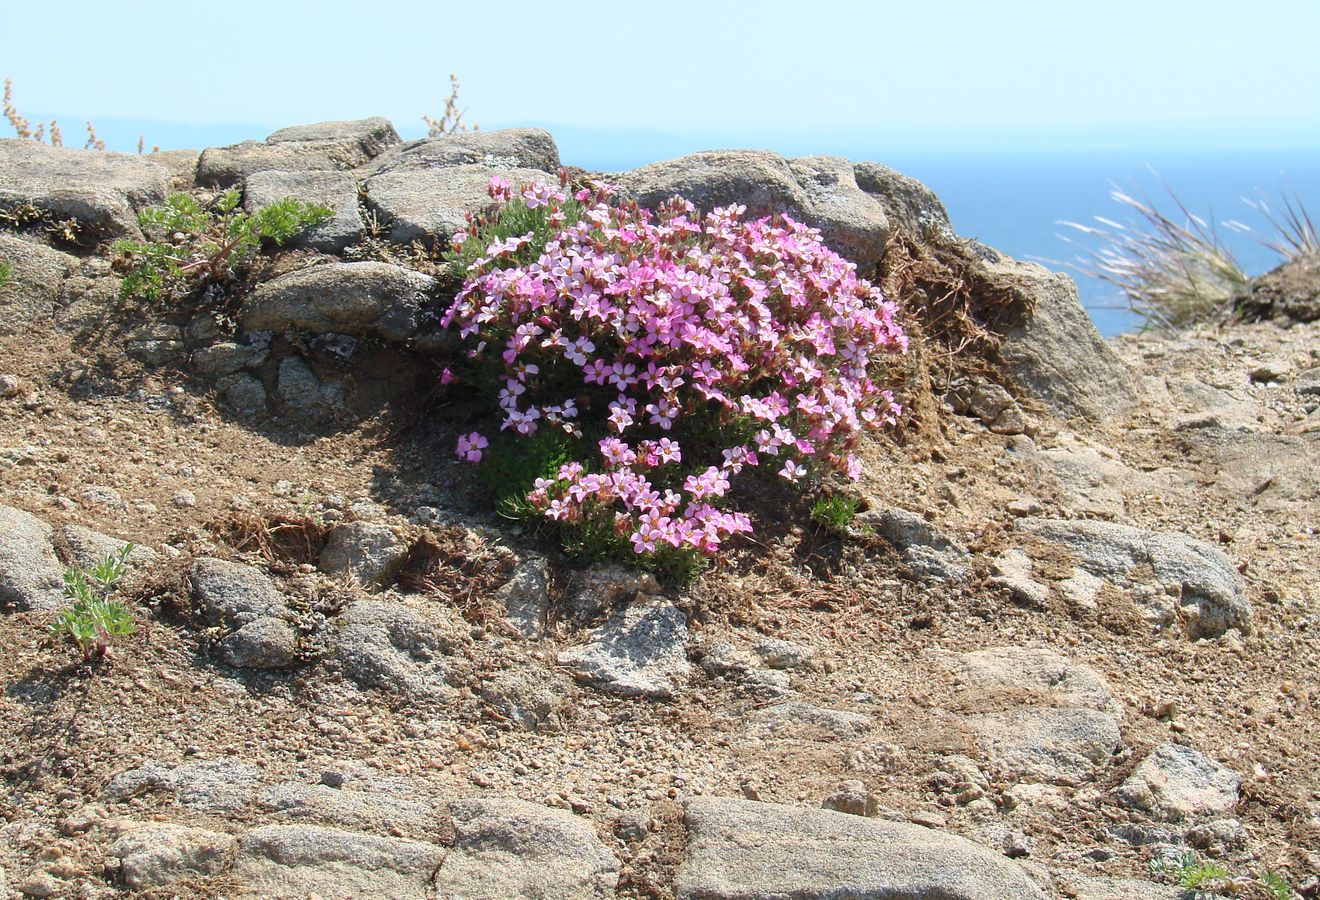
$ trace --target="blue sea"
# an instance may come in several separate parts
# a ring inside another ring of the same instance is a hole
[[[1058,237],[1070,231],[1057,223],[1067,220],[1091,225],[1096,215],[1127,222],[1131,214],[1108,195],[1114,185],[1137,197],[1148,196],[1161,211],[1174,212],[1166,185],[1191,212],[1214,224],[1249,275],[1273,269],[1279,260],[1255,239],[1269,234],[1269,226],[1241,198],[1277,200],[1281,192],[1300,197],[1320,225],[1320,155],[1309,138],[1304,150],[1170,150],[1168,146],[1200,147],[1189,137],[1173,141],[1168,133],[1150,131],[1151,150],[1140,149],[1141,134],[1124,133],[1128,149],[1116,149],[1114,136],[1071,137],[1059,150],[1013,148],[1010,133],[949,135],[937,144],[939,152],[886,149],[904,145],[869,134],[796,133],[679,135],[631,130],[586,129],[543,123],[555,136],[564,163],[598,171],[618,171],[700,150],[733,147],[762,147],[790,155],[830,154],[880,162],[926,183],[943,200],[958,234],[977,239],[1014,257],[1042,262],[1076,277],[1084,305],[1103,334],[1111,336],[1139,326],[1116,287],[1072,271],[1062,264],[1074,260],[1078,252]],[[141,132],[164,148],[217,146],[265,136],[272,129],[253,124],[191,126],[157,122],[106,120],[97,127],[113,149],[132,151]],[[419,123],[396,122],[405,139],[424,136]],[[1236,220],[1258,230],[1255,236],[1232,231],[1220,223]],[[1242,129],[1246,146],[1263,146],[1260,135]],[[1086,150],[1105,140],[1115,149]]]
[[[1059,234],[1077,234],[1057,223],[1067,221],[1093,225],[1097,215],[1127,224],[1134,216],[1108,195],[1115,185],[1134,197],[1147,198],[1172,218],[1183,221],[1169,193],[1170,189],[1192,214],[1212,223],[1248,275],[1260,274],[1274,268],[1281,260],[1259,240],[1273,240],[1272,228],[1243,198],[1259,201],[1262,196],[1277,210],[1280,194],[1299,197],[1320,227],[1320,153],[1284,153],[1184,154],[1127,152],[1120,154],[1076,154],[1034,157],[1029,155],[983,159],[897,159],[890,165],[928,184],[945,203],[956,231],[1018,258],[1045,262],[1052,268],[1069,271],[1057,263],[1074,261],[1079,250],[1060,239]],[[1070,271],[1076,279],[1083,303],[1102,333],[1109,336],[1139,327],[1139,320],[1128,311],[1121,291],[1105,282]],[[1223,223],[1236,222],[1250,227],[1252,232],[1237,231]]]

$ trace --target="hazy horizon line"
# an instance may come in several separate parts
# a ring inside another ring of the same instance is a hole
[[[543,121],[493,122],[481,130],[533,127],[548,130],[562,146],[590,139],[606,141],[609,151],[636,150],[642,142],[663,153],[760,147],[796,155],[833,153],[843,146],[876,145],[898,156],[917,153],[944,156],[968,156],[980,154],[1171,152],[1194,155],[1245,152],[1300,152],[1320,150],[1320,123],[1292,120],[1263,119],[1169,124],[1131,123],[1106,124],[1022,125],[877,123],[869,126],[849,125],[803,130],[777,126],[677,129],[576,125]],[[149,149],[195,149],[261,139],[285,125],[238,121],[196,123],[147,118],[109,117],[90,120],[109,149],[134,153],[140,135]],[[31,122],[60,121],[66,146],[82,146],[85,136],[82,119],[44,115]],[[404,140],[426,137],[426,128],[419,115],[416,122],[391,120]]]

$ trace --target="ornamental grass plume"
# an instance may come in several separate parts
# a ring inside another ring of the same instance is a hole
[[[893,304],[820,240],[820,232],[785,215],[745,221],[743,206],[720,207],[701,218],[690,203],[676,196],[653,213],[615,198],[613,188],[599,183],[572,193],[562,172],[561,183],[514,186],[498,175],[490,181],[493,209],[454,235],[449,259],[465,282],[441,321],[468,343],[468,371],[459,376],[488,384],[499,406],[501,441],[473,432],[462,437],[457,454],[470,462],[553,443],[546,469],[520,488],[520,509],[563,528],[567,546],[622,549],[642,564],[714,555],[726,539],[752,528],[748,515],[729,509],[730,480],[753,468],[799,484],[837,470],[858,479],[863,469],[856,453],[862,434],[895,421],[901,410],[888,387],[888,357],[908,347]]]

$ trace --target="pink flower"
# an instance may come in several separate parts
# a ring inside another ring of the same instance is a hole
[[[528,499],[555,521],[612,519],[617,537],[643,555],[669,547],[714,554],[730,536],[751,529],[746,515],[710,506],[761,455],[783,457],[778,475],[797,483],[812,469],[834,467],[855,480],[862,472],[855,450],[864,434],[896,420],[901,408],[872,376],[882,355],[905,351],[907,339],[897,321],[898,310],[850,264],[821,243],[820,232],[786,216],[744,220],[745,210],[733,205],[700,217],[686,200],[668,200],[655,215],[612,198],[613,189],[599,184],[578,192],[570,205],[561,186],[519,185],[516,198],[506,179],[494,176],[489,192],[501,205],[471,217],[454,247],[474,239],[486,255],[468,263],[465,283],[441,319],[471,348],[470,358],[498,383],[504,430],[531,435],[541,423],[574,435],[609,429],[591,459],[561,465],[556,479],[538,481]],[[719,428],[734,421],[753,424],[754,435],[744,443],[719,442]],[[526,217],[518,235],[497,226],[513,207]],[[666,471],[658,488],[647,477],[661,466],[687,466]],[[469,437],[459,456],[482,452]]]
[[[806,475],[806,469],[792,460],[787,460],[778,474],[787,480],[795,483],[799,481],[802,477]]]
[[[863,473],[863,466],[856,456],[849,454],[845,460],[845,473],[850,480],[859,481]]]
[[[459,437],[457,444],[457,456],[461,459],[477,464],[482,458],[482,451],[489,446],[488,440],[478,432],[473,432]]]
[[[450,368],[446,367],[443,370],[440,376],[440,384],[444,385],[448,385],[456,381],[457,377],[452,372]]]

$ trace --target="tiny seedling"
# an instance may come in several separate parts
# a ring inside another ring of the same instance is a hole
[[[229,280],[238,266],[266,240],[279,247],[305,229],[333,218],[333,210],[321,205],[303,203],[293,198],[284,198],[249,214],[239,209],[240,194],[236,189],[223,194],[209,209],[202,206],[194,197],[181,193],[171,195],[164,206],[142,210],[137,217],[147,241],[122,240],[112,245],[112,250],[125,256],[130,266],[121,283],[121,298],[139,297],[151,301],[167,294],[184,294],[203,285]]]
[[[79,647],[86,662],[108,656],[113,639],[134,633],[136,629],[130,611],[120,602],[110,599],[118,583],[126,573],[127,559],[133,548],[133,544],[125,544],[120,550],[109,555],[93,569],[87,571],[71,565],[64,571],[64,596],[73,603],[71,607],[62,611],[50,628],[55,636],[65,635]]]

